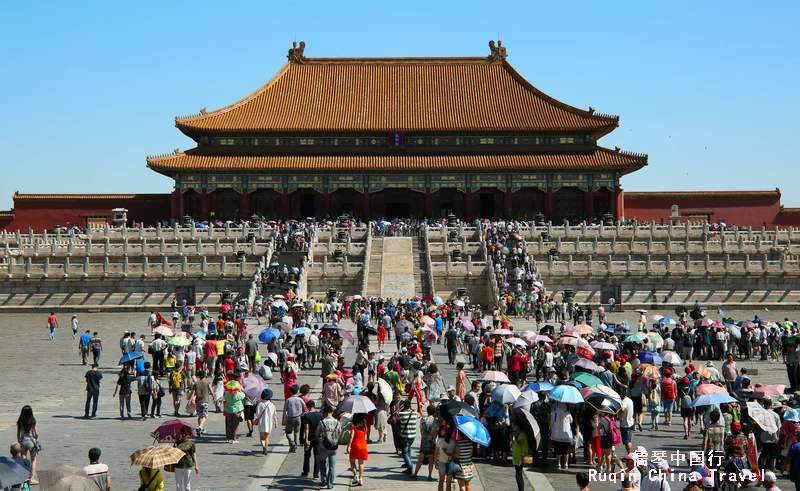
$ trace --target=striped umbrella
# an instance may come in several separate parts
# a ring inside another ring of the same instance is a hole
[[[155,468],[170,464],[174,464],[181,460],[185,454],[183,451],[170,445],[157,445],[136,451],[130,455],[131,465],[150,468]]]

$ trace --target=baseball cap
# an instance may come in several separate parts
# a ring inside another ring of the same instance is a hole
[[[657,470],[662,471],[667,471],[672,470],[669,466],[668,462],[667,461],[662,459],[662,460],[653,461],[654,466]]]
[[[446,392],[454,391],[456,390],[454,386],[450,385],[452,386],[448,386],[446,390],[448,391]]]
[[[741,423],[737,422],[732,422],[731,425],[731,429],[734,430],[740,431],[742,427],[741,428]]]
[[[636,461],[636,458],[634,454],[629,454],[627,455],[623,456],[621,460],[626,461],[624,460]]]
[[[409,350],[405,347],[404,346],[401,350],[401,352],[405,353]]]
[[[702,482],[703,487],[706,488],[714,488],[714,479],[711,477],[705,477]]]
[[[689,473],[688,478],[687,478],[689,482],[699,482],[703,480],[703,476],[698,472],[694,471]]]
[[[765,471],[763,477],[763,481],[773,483],[777,481],[777,478],[775,473],[771,471]]]

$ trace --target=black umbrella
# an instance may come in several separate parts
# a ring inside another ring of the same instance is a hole
[[[365,326],[359,326],[358,329],[359,331],[367,333],[368,334],[375,335],[379,334],[376,328],[372,326],[368,325],[363,325]]]
[[[600,393],[593,393],[584,400],[590,406],[599,412],[609,414],[617,414],[622,408],[620,402]]]
[[[454,423],[453,416],[466,416],[474,418],[479,418],[477,411],[470,405],[461,401],[449,400],[440,405],[439,408],[440,414],[444,420],[450,423]]]

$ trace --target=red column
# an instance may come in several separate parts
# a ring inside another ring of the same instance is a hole
[[[620,220],[624,215],[624,208],[623,191],[620,187],[616,187],[614,191],[614,208],[613,212],[615,220],[616,221]]]
[[[329,191],[326,187],[323,191],[323,215],[327,218],[330,214],[331,206],[331,199]]]
[[[175,189],[172,194],[171,199],[171,218],[177,222],[179,222],[181,217],[181,202],[182,196],[179,189]]]
[[[504,204],[503,207],[503,216],[507,219],[511,218],[512,210],[512,193],[511,188],[507,187],[505,192],[503,194],[503,200]]]
[[[426,218],[433,218],[432,207],[432,196],[430,188],[426,188],[424,198],[424,214]]]
[[[282,193],[282,220],[289,220],[291,213],[291,206],[289,192],[288,188],[284,187]]]
[[[203,188],[201,192],[201,221],[208,221],[210,217],[210,197],[208,193],[207,189]]]
[[[548,221],[552,221],[553,213],[553,191],[552,187],[548,187],[546,191],[544,206],[544,215]]]
[[[595,213],[594,212],[594,190],[592,186],[590,186],[584,196],[585,198],[584,208],[585,210],[585,217],[587,220],[594,217]]]
[[[362,213],[363,217],[362,219],[366,222],[371,219],[370,206],[370,201],[369,188],[364,186],[363,190]]]
[[[473,221],[472,206],[472,191],[471,187],[466,187],[464,197],[464,204],[463,208],[464,212],[464,219],[469,222]]]
[[[242,189],[241,204],[241,213],[242,217],[241,218],[245,220],[249,220],[250,214],[250,199],[248,190],[245,188]]]

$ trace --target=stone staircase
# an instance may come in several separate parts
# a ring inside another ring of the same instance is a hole
[[[372,239],[369,258],[369,276],[366,281],[366,287],[364,292],[364,296],[370,296],[381,297],[381,289],[383,250],[383,244],[384,238],[376,237]]]
[[[414,270],[414,285],[415,293],[426,299],[429,294],[433,295],[437,294],[433,290],[428,278],[428,270],[427,263],[425,259],[425,238],[421,235],[412,239],[413,266]]]

